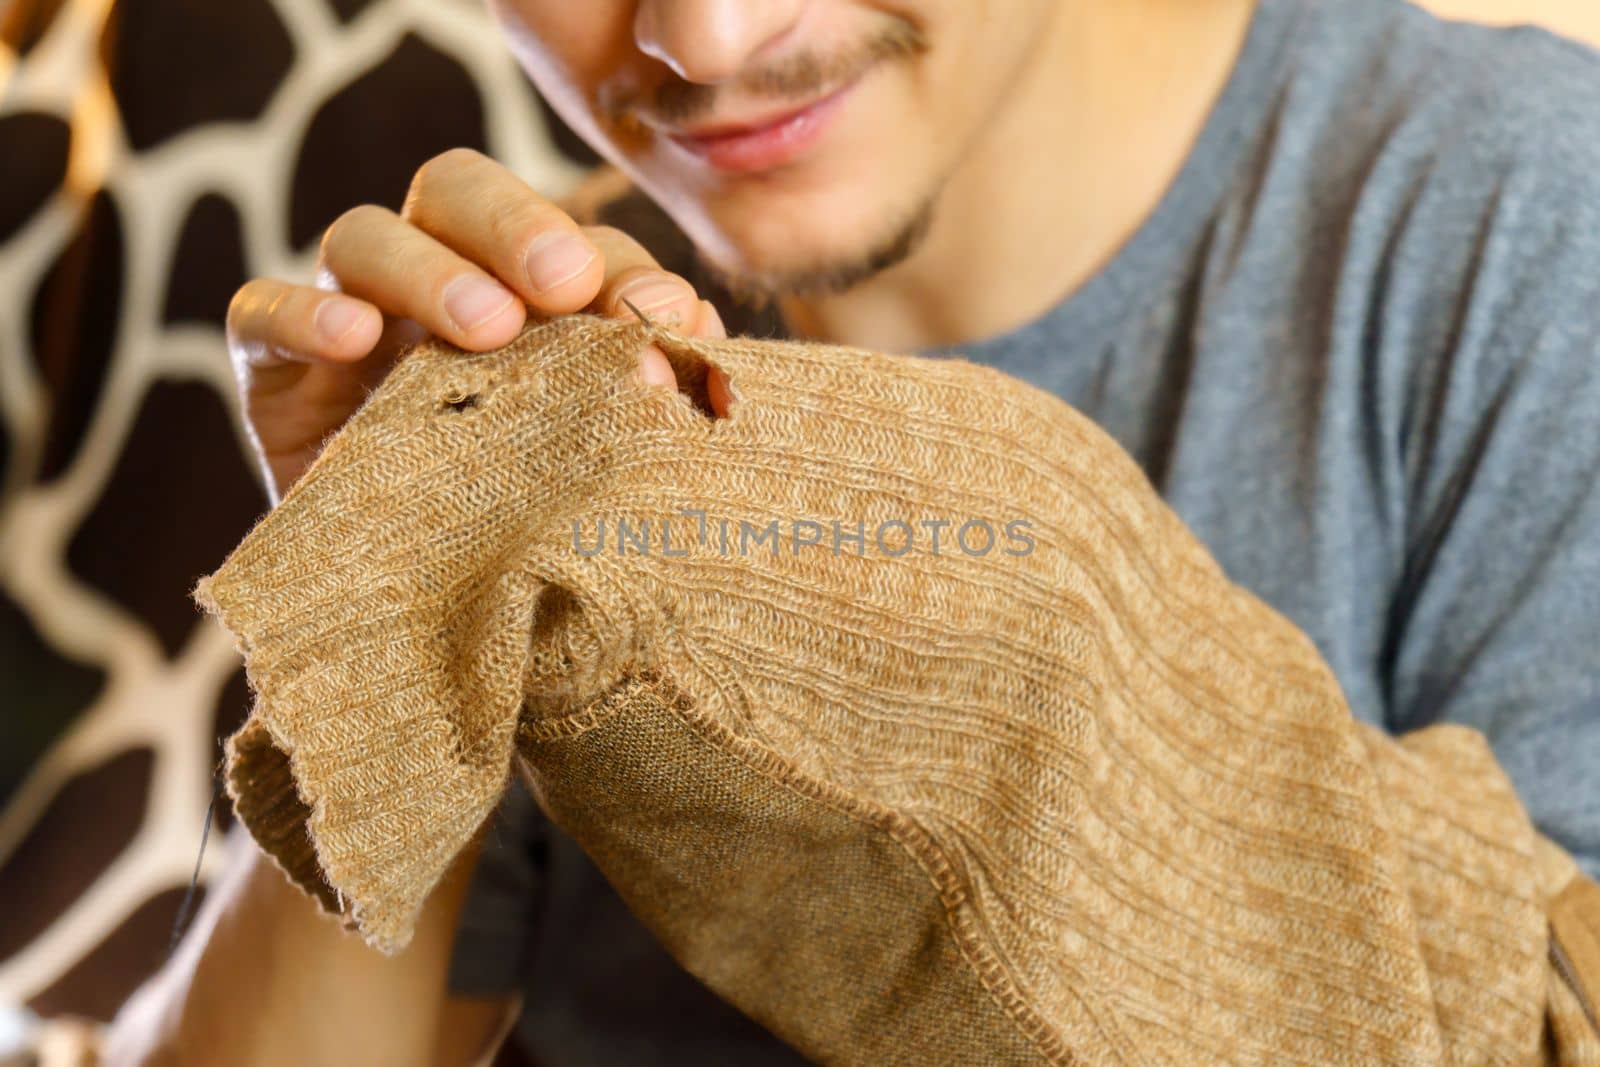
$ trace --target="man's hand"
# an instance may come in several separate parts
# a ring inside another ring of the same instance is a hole
[[[508,1015],[519,1006],[514,998],[467,1000],[448,993],[448,968],[459,918],[482,844],[482,832],[461,853],[427,899],[410,946],[396,956],[384,956],[368,947],[292,883],[237,822],[226,840],[227,861],[176,951],[130,998],[107,1029],[96,1062],[106,1067],[277,1067],[284,1064],[381,1064],[401,1067],[478,1064],[505,1034]]]
[[[345,212],[323,235],[314,286],[253,278],[234,294],[227,316],[227,336],[248,425],[275,499],[280,498],[314,459],[326,437],[339,428],[387,373],[402,347],[431,333],[473,352],[492,349],[511,341],[525,323],[528,307],[550,315],[588,310],[605,316],[632,316],[625,300],[656,321],[672,323],[685,335],[725,337],[719,314],[680,276],[664,271],[636,240],[611,227],[583,227],[499,164],[468,148],[441,153],[417,170],[401,212],[364,204]],[[641,353],[640,373],[648,383],[674,388],[675,378],[664,354],[652,345]],[[713,410],[726,415],[727,384],[714,374],[707,386]]]

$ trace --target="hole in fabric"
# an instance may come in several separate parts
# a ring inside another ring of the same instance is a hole
[[[479,394],[456,391],[452,391],[440,399],[441,406],[444,410],[457,413],[466,411],[477,406],[479,401]]]
[[[679,391],[684,394],[701,414],[714,419],[719,417],[711,401],[709,383],[710,379],[709,364],[702,364],[703,371],[696,382],[688,383],[680,376],[679,381]]]
[[[655,344],[666,356],[676,378],[678,389],[702,415],[714,420],[721,418],[713,404],[711,389],[720,387],[712,384],[713,371],[721,380],[720,388],[726,389],[726,373],[699,352],[685,345],[674,344],[671,337],[659,337]]]

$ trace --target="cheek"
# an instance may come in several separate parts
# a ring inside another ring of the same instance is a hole
[[[1010,92],[1027,71],[1036,67],[1043,42],[1050,38],[1052,22],[1063,15],[1060,0],[974,0],[957,5],[929,4],[921,11],[932,47],[916,67],[910,87],[916,110],[938,155],[958,160],[970,150],[975,140],[1004,113]]]
[[[489,9],[502,28],[509,48],[543,97],[570,127],[603,154],[615,131],[604,131],[596,120],[595,105],[601,94],[629,81],[636,53],[632,31],[634,4],[629,0],[585,0],[577,4],[566,0],[489,0]]]

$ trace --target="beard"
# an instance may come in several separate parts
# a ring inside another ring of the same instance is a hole
[[[944,184],[940,180],[928,194],[892,220],[873,240],[852,253],[802,266],[770,269],[718,264],[696,246],[695,255],[700,270],[738,302],[762,312],[780,297],[818,295],[843,292],[907,259],[925,239],[934,215],[934,203]],[[824,56],[809,51],[739,76],[737,87],[748,95],[783,100],[804,100],[853,81],[880,64],[908,61],[929,51],[929,43],[920,27],[900,16],[888,16],[884,25],[855,46]],[[602,101],[602,107],[611,126],[648,139],[650,127],[641,120],[651,115],[658,124],[681,125],[715,112],[722,86],[694,83],[673,76],[641,96],[627,93]]]
[[[906,260],[918,249],[928,234],[934,217],[937,195],[936,191],[919,201],[873,241],[857,252],[803,266],[767,269],[757,268],[730,268],[712,261],[697,248],[696,255],[700,268],[736,301],[758,311],[764,311],[782,296],[816,296],[844,292]]]

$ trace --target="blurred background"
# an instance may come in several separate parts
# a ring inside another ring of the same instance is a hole
[[[196,578],[217,566],[267,505],[242,437],[222,326],[232,291],[255,274],[309,280],[320,231],[348,206],[367,201],[399,206],[413,170],[432,155],[461,144],[492,153],[549,196],[564,195],[593,160],[567,132],[554,129],[477,0],[0,0],[0,1012],[25,1006],[38,1015],[108,1019],[140,979],[160,963],[194,864],[222,738],[244,718],[249,698],[232,644],[186,598]],[[212,837],[201,882],[223,854]],[[214,831],[230,823],[222,796]]]
[[[320,231],[346,208],[367,201],[398,207],[415,167],[442,150],[463,144],[491,153],[548,196],[565,196],[595,164],[594,156],[550,115],[512,61],[478,0],[0,0],[0,1064],[37,1017],[108,1020],[138,981],[160,964],[195,861],[222,739],[244,718],[249,698],[232,644],[186,597],[195,580],[216,567],[267,506],[243,438],[221,325],[233,290],[256,274],[309,280]],[[1598,0],[1429,0],[1441,13],[1498,22],[1534,21],[1600,44]],[[201,869],[201,889],[223,852],[211,848]],[[213,830],[231,821],[222,797]]]

